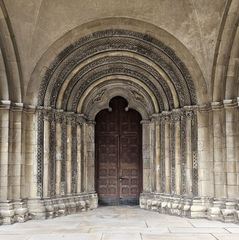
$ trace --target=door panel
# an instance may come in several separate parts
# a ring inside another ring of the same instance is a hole
[[[127,102],[122,97],[117,97],[112,100],[110,104],[112,111],[104,110],[99,113],[96,118],[96,186],[99,197],[99,203],[108,205],[129,204],[138,204],[139,196],[142,184],[141,155],[142,148],[141,137],[141,116],[134,110],[125,111],[125,107],[127,106]]]

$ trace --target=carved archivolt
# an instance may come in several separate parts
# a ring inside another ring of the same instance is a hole
[[[196,114],[194,110],[186,111],[183,106],[191,106],[197,104],[195,89],[188,70],[184,64],[175,54],[172,50],[159,41],[146,34],[124,30],[113,29],[93,33],[80,39],[62,51],[48,69],[42,81],[38,99],[38,153],[37,157],[38,165],[37,179],[39,196],[42,196],[43,189],[43,171],[44,121],[50,121],[50,157],[49,171],[52,172],[49,182],[50,196],[54,196],[55,192],[56,146],[55,148],[56,123],[61,124],[61,151],[62,158],[61,169],[61,193],[65,194],[70,191],[73,195],[77,190],[77,178],[79,174],[77,170],[78,153],[82,155],[84,159],[94,158],[92,143],[87,142],[87,124],[92,125],[96,115],[100,110],[109,108],[109,101],[116,96],[124,97],[128,103],[127,107],[137,110],[141,115],[143,120],[158,121],[160,132],[160,180],[161,190],[165,191],[165,183],[168,179],[165,175],[165,166],[170,167],[171,178],[170,183],[170,193],[175,195],[176,187],[176,167],[175,157],[177,149],[175,147],[175,129],[180,127],[181,173],[181,194],[187,194],[186,160],[187,155],[185,138],[189,130],[192,137],[189,141],[192,152],[192,168],[190,172],[193,177],[192,188],[193,194],[197,196],[197,147]],[[87,163],[82,162],[82,178],[87,184]],[[69,163],[71,167],[70,174],[70,185],[66,174]],[[165,149],[165,139],[170,142],[171,149]],[[170,164],[165,164],[165,155],[169,156]],[[83,129],[80,137],[76,134],[79,127]],[[70,146],[71,160],[68,159],[69,147]],[[151,129],[149,133],[153,136],[155,130]],[[150,156],[155,155],[152,147]],[[190,125],[185,124],[190,118]],[[155,114],[159,116],[156,120],[154,118]],[[169,128],[165,131],[166,124]],[[65,144],[70,139],[70,144]],[[79,139],[83,142],[78,143]]]
[[[55,107],[60,91],[64,89],[62,100],[62,108],[65,109],[73,89],[80,89],[88,84],[91,84],[94,79],[119,73],[132,76],[139,79],[149,86],[158,97],[158,104],[162,106],[161,110],[167,110],[186,105],[192,105],[196,104],[196,96],[194,86],[189,73],[185,66],[175,54],[172,50],[159,41],[147,35],[135,32],[124,30],[116,30],[99,31],[81,39],[61,52],[58,57],[48,70],[42,82],[39,94],[38,105],[47,105]],[[80,96],[80,92],[76,91],[78,95],[75,95],[73,105],[76,104],[77,100]],[[161,104],[166,101],[169,109],[165,109]],[[67,84],[64,80],[71,76]],[[167,99],[161,99],[164,94]],[[174,106],[178,101],[179,106]],[[114,52],[115,56],[109,54]],[[132,54],[139,57],[132,57]],[[120,53],[124,51],[124,56]],[[161,74],[160,72],[157,68],[161,69]]]

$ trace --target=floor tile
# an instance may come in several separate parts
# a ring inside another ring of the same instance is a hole
[[[238,240],[239,238],[239,234],[213,234],[216,238],[218,240]]]
[[[139,233],[138,234],[128,233],[105,233],[104,235],[103,233],[103,237],[102,240],[141,240],[141,237]]]
[[[168,240],[166,239],[177,240],[220,240],[239,239],[238,235],[239,231],[239,225],[235,224],[218,222],[219,221],[211,221],[204,219],[193,219],[183,218],[176,216],[160,214],[157,212],[143,210],[138,207],[122,206],[116,206],[112,207],[100,207],[95,210],[61,217],[53,219],[35,221],[30,221],[23,223],[19,223],[7,226],[5,225],[0,226],[0,240],[74,240],[122,240],[140,240],[144,239],[149,240],[157,239]]]
[[[230,228],[226,227],[226,231],[227,230],[232,233],[239,233],[239,227],[235,228],[236,227]]]
[[[200,234],[196,235],[188,234],[184,235],[186,234],[181,235],[177,234],[163,234],[165,235],[157,234],[142,234],[142,240],[203,240],[215,240],[217,239],[213,236],[209,234]]]
[[[170,228],[172,227],[169,228],[170,232],[175,233],[228,233],[228,231],[223,228]]]

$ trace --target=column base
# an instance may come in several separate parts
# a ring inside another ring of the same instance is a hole
[[[9,201],[5,201],[7,202],[1,202],[0,205],[0,209],[1,223],[4,224],[12,224],[16,221],[15,219],[15,215],[13,203]]]
[[[142,193],[140,196],[140,208],[146,209],[159,212],[165,214],[180,216],[191,218],[206,218],[212,220],[217,220],[225,222],[239,223],[239,200],[220,199],[220,200],[212,198],[206,197],[198,197],[178,196],[151,192],[153,193]]]
[[[94,209],[98,207],[98,197],[96,193],[80,193],[82,194],[63,196],[59,196],[54,198],[40,199],[36,199],[28,200],[28,206],[31,220],[32,219],[47,219],[76,213]]]
[[[14,205],[15,217],[15,221],[18,222],[24,222],[28,220],[29,218],[29,214],[26,202],[25,200],[18,200],[20,201],[16,201],[12,204]]]

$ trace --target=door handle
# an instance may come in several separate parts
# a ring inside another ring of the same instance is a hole
[[[119,180],[121,181],[126,178],[120,177]]]

